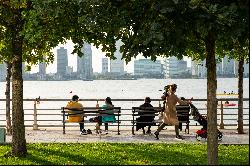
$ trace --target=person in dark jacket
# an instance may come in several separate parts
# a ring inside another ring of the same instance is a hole
[[[143,134],[145,134],[145,130],[144,127],[148,126],[148,129],[146,133],[149,134],[151,133],[151,126],[155,125],[154,119],[155,115],[155,110],[150,108],[154,106],[150,105],[151,99],[148,97],[145,98],[145,103],[140,106],[140,110],[138,114],[141,116],[137,118],[136,119],[136,130],[137,132],[140,128],[141,129],[143,130]]]

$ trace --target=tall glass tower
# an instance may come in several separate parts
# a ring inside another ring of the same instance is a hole
[[[122,58],[122,54],[120,52],[120,47],[122,44],[122,42],[121,41],[117,41],[116,46],[116,53],[115,51],[114,56],[118,59],[112,60],[110,60],[110,71],[112,74],[119,75],[123,75],[124,73],[124,60],[120,59]]]
[[[84,55],[81,57],[78,56],[77,59],[77,70],[78,78],[81,79],[92,79],[93,75],[92,60],[92,52],[91,45],[89,43],[85,43],[82,49],[80,50],[82,51]]]
[[[64,49],[64,47],[59,47],[61,48],[57,49],[57,74],[63,75],[62,76],[66,74],[66,67],[68,66],[68,62],[67,49]]]

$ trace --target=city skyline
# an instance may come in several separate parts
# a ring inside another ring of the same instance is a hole
[[[53,64],[50,64],[46,66],[46,72],[47,74],[52,73],[56,73],[57,71],[57,55],[56,51],[61,47],[65,47],[63,48],[67,49],[68,61],[68,66],[69,66],[73,67],[73,71],[76,72],[77,70],[77,54],[73,54],[72,56],[71,52],[73,51],[73,43],[70,41],[69,41],[65,44],[60,44],[56,47],[53,50],[54,55],[55,55]],[[92,53],[92,60],[93,72],[97,72],[100,73],[102,72],[102,58],[106,57],[104,52],[102,52],[100,48],[98,49],[94,46],[91,43]],[[124,70],[129,73],[133,73],[134,71],[134,60],[142,59],[146,59],[143,56],[139,55],[138,55],[136,59],[134,58],[126,65],[124,61]],[[31,71],[31,73],[37,73],[39,70],[39,65],[35,65],[37,66],[32,66]],[[188,64],[188,67],[192,66],[191,65],[191,61],[189,58],[185,57],[184,56],[184,60],[186,60]],[[161,61],[163,64],[163,58],[160,57],[156,59]]]

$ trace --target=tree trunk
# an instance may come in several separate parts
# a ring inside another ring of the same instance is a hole
[[[242,57],[239,61],[238,70],[238,92],[239,96],[238,105],[238,127],[237,129],[239,134],[244,134],[243,125],[243,81],[244,65],[244,60]]]
[[[206,56],[207,76],[207,118],[208,122],[207,135],[207,143],[208,161],[208,165],[217,165],[218,163],[218,152],[217,123],[217,103],[216,92],[217,88],[216,71],[215,47],[215,37],[212,31],[211,30],[205,40],[206,50]]]
[[[10,62],[6,62],[7,66],[7,70],[6,83],[6,93],[5,91],[6,99],[6,123],[7,135],[12,135],[11,117],[10,114],[10,86],[11,70],[12,66]]]
[[[13,34],[12,39],[13,52],[12,63],[12,114],[13,122],[12,120],[13,125],[12,142],[12,155],[15,156],[26,156],[27,152],[25,134],[24,120],[23,101],[23,88],[22,67],[22,39],[23,41],[21,34],[20,34],[23,27],[22,18],[22,16],[20,10],[15,10],[13,17],[14,22],[12,30]]]

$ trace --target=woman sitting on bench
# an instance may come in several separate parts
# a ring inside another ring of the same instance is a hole
[[[96,128],[96,133],[99,134],[100,132],[100,127],[102,124],[103,122],[105,126],[105,133],[108,134],[108,122],[114,122],[116,121],[115,116],[116,115],[110,115],[108,116],[100,116],[93,118],[98,120],[95,121],[97,121]],[[112,103],[110,96],[109,98],[108,96],[105,100],[105,104],[100,108],[103,109],[111,109],[115,106]]]

